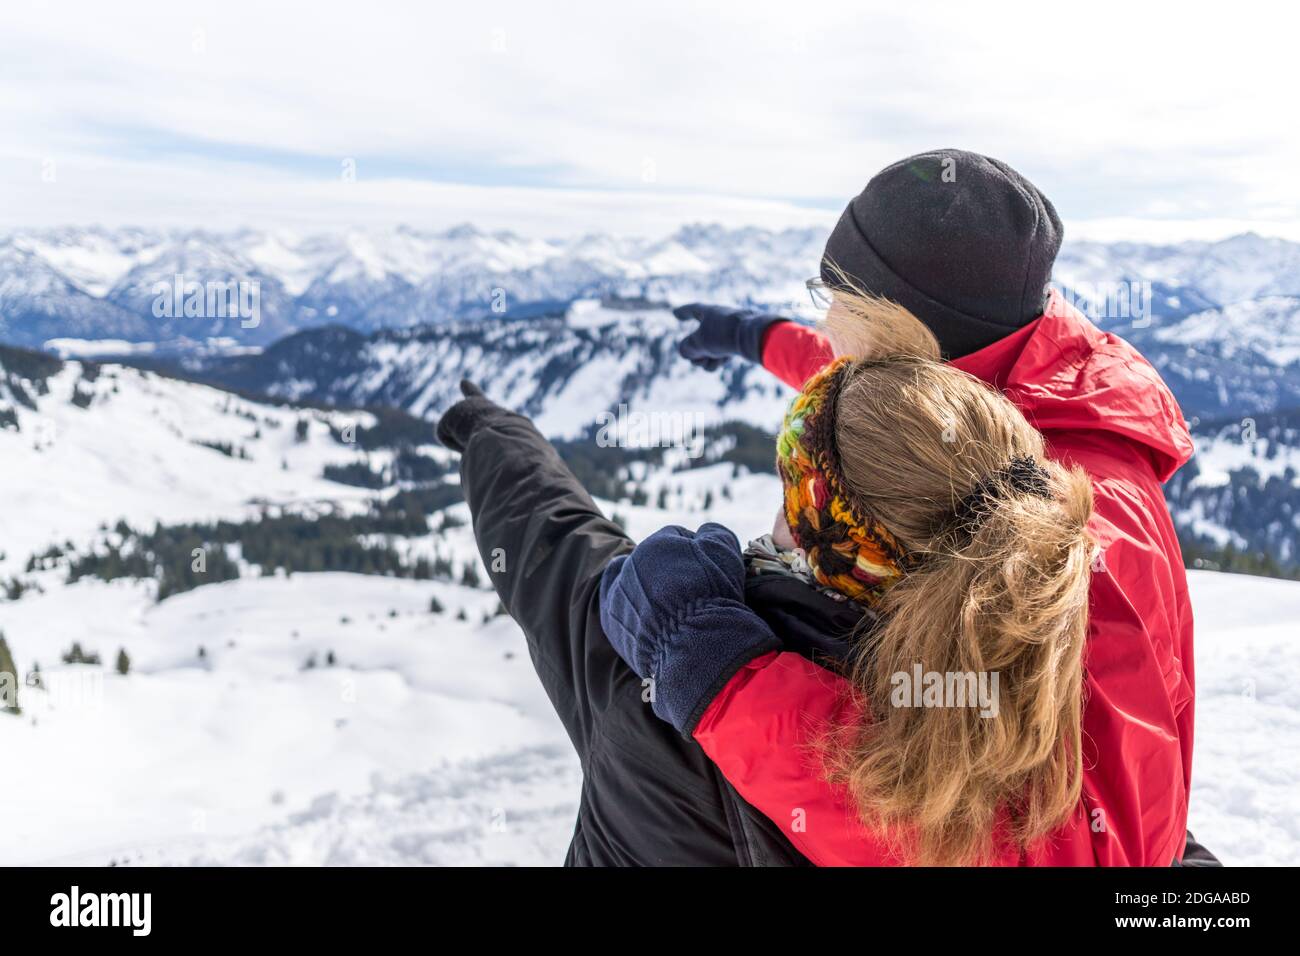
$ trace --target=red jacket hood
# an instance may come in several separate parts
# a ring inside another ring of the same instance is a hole
[[[1193,453],[1193,443],[1176,400],[1151,364],[1123,339],[1101,331],[1054,290],[1043,315],[1011,336],[950,363],[1004,391],[1050,442],[1054,431],[1093,432],[1099,439],[1127,444],[1149,461],[1156,481],[1165,482]]]

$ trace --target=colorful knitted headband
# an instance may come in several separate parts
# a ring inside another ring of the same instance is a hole
[[[817,581],[858,602],[874,607],[888,588],[901,577],[909,560],[890,533],[869,515],[844,484],[835,437],[835,411],[845,370],[852,362],[842,357],[811,378],[791,403],[777,441],[777,466],[784,485],[784,512],[795,542],[803,549]]]

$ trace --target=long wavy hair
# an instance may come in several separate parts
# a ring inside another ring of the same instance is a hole
[[[884,596],[877,624],[863,634],[850,676],[870,715],[866,724],[830,735],[825,752],[829,777],[846,785],[866,826],[895,838],[905,859],[921,865],[967,865],[988,862],[1011,847],[1024,850],[1066,822],[1080,801],[1082,770],[1083,657],[1093,545],[1086,528],[1092,513],[1092,487],[1084,472],[1046,459],[1043,438],[1005,396],[964,372],[936,361],[940,348],[924,325],[900,305],[838,289],[826,323],[837,352],[860,358],[840,393],[835,431],[845,483],[916,562]],[[894,694],[899,674],[913,674],[918,664],[926,673],[998,675],[995,715],[973,706],[896,706]],[[1043,470],[1047,494],[1028,494],[1001,477],[1010,462],[1026,457]],[[981,489],[978,509],[962,508]]]

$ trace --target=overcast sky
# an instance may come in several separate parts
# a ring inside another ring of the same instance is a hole
[[[1190,236],[1254,229],[1300,238],[1300,124],[1295,121],[1295,15],[1281,3],[1080,3],[1072,14],[1047,4],[851,3],[506,2],[178,3],[6,3],[0,7],[0,225],[103,224],[327,227],[396,223],[441,227],[465,220],[537,234],[665,231],[684,221],[828,223],[880,166],[919,150],[952,145],[991,154],[1014,164],[1052,197],[1073,235]]]

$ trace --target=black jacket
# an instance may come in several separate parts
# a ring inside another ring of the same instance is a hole
[[[478,418],[465,440],[460,474],[480,553],[505,608],[523,629],[535,668],[579,755],[584,778],[574,835],[566,861],[567,865],[808,865],[775,826],[736,794],[696,744],[653,715],[642,682],[609,646],[599,622],[598,587],[602,572],[612,559],[633,549],[633,542],[620,527],[604,516],[552,447],[525,417],[501,410]]]

